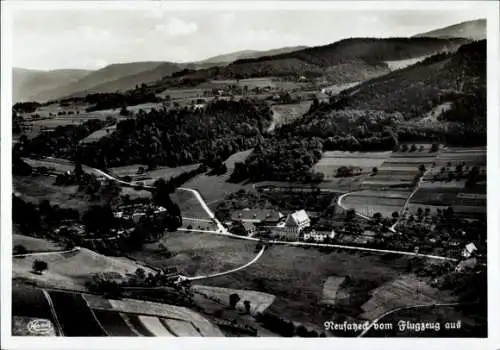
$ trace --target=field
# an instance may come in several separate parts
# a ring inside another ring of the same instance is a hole
[[[362,306],[363,311],[362,318],[369,320],[373,320],[388,311],[401,307],[423,304],[430,304],[438,302],[453,302],[456,300],[446,293],[434,288],[412,276],[407,275],[389,282],[372,291],[371,295],[371,299]]]
[[[412,198],[409,207],[411,212],[420,207],[424,209],[429,206],[431,212],[451,206],[455,212],[463,217],[475,217],[479,214],[486,214],[487,205],[486,192],[486,181],[479,182],[475,185],[471,187],[466,187],[466,179],[446,181],[434,181],[434,176],[442,171],[442,167],[447,171],[454,171],[457,164],[462,164],[465,172],[474,166],[478,166],[481,171],[486,169],[486,150],[483,148],[446,148],[434,159],[435,165],[424,179],[425,181]]]
[[[61,250],[61,248],[57,243],[49,241],[45,239],[36,238],[15,233],[16,229],[14,226],[12,238],[13,240],[13,248],[17,245],[21,245],[25,247],[29,252],[39,252],[50,251]]]
[[[280,245],[270,247],[256,263],[244,269],[231,274],[203,281],[203,285],[208,285],[238,289],[247,289],[264,292],[276,295],[276,299],[267,310],[280,316],[315,327],[321,327],[326,319],[332,319],[339,312],[333,312],[322,303],[324,285],[328,278],[335,277],[341,278],[348,277],[348,281],[344,281],[339,292],[349,294],[347,309],[356,310],[368,300],[369,292],[373,289],[389,281],[400,277],[407,265],[408,257],[398,257],[388,260],[382,255],[373,255],[365,253],[350,253],[339,250],[331,253],[321,252],[316,249],[307,249]],[[354,316],[362,311],[354,311]]]
[[[420,57],[400,60],[390,61],[385,61],[385,62],[391,71],[396,70],[402,69],[415,64],[427,58],[427,56],[422,56]]]
[[[51,205],[57,205],[62,208],[72,208],[84,212],[91,204],[99,204],[89,201],[87,196],[79,192],[77,186],[58,186],[54,185],[55,177],[48,176],[26,177],[15,176],[13,179],[13,190],[20,195],[23,200],[38,204],[41,199],[46,199],[50,201]]]
[[[370,191],[364,190],[362,191],[354,192],[344,197],[341,203],[347,208],[354,209],[358,212],[367,216],[372,217],[374,213],[380,212],[384,216],[388,216],[390,217],[393,212],[399,212],[403,207],[406,200],[410,196],[410,191]]]
[[[231,174],[234,168],[234,164],[237,162],[244,162],[244,161],[252,151],[251,149],[244,151],[238,152],[230,156],[225,162],[227,169],[226,175],[212,175],[202,174],[198,175],[186,182],[183,186],[184,187],[198,190],[201,194],[209,207],[214,208],[217,202],[223,200],[228,195],[241,189],[252,190],[252,184],[236,184],[227,182],[227,180]]]
[[[20,285],[14,282],[12,284],[12,315],[22,317],[38,318],[50,320],[53,323],[55,323],[51,311],[49,304],[42,290],[27,286]]]
[[[150,266],[157,267],[175,267],[183,274],[188,276],[205,275],[226,271],[243,265],[252,260],[257,253],[255,250],[255,242],[247,241],[220,236],[208,233],[179,231],[177,232],[169,232],[165,234],[161,241],[173,255],[169,258],[162,256],[156,248],[157,244],[146,245],[142,251],[132,254],[135,258],[146,263]]]
[[[155,169],[150,171],[146,171],[141,174],[137,173],[140,166],[146,169],[146,165],[137,164],[125,166],[110,168],[110,172],[116,176],[121,177],[130,176],[132,181],[141,181],[148,185],[152,185],[156,179],[160,178],[164,178],[166,180],[179,175],[185,172],[189,172],[198,168],[199,164],[195,164],[175,167],[159,167]]]
[[[237,304],[236,308],[243,311],[245,310],[244,303],[245,300],[250,301],[250,313],[252,314],[264,312],[273,302],[275,298],[275,296],[271,294],[259,292],[251,290],[246,290],[226,288],[198,285],[193,285],[193,291],[210,299],[214,299],[229,306],[229,296],[234,293],[237,293],[241,299]]]
[[[340,84],[336,84],[326,87],[322,89],[322,92],[327,93],[333,95],[335,95],[339,93],[344,90],[354,87],[360,83],[358,82],[351,82],[353,83]]]
[[[49,295],[55,310],[58,319],[62,327],[65,336],[105,336],[106,332],[102,328],[91,311],[82,295],[78,294],[53,291],[48,291]]]
[[[93,275],[105,271],[112,271],[124,275],[128,273],[134,273],[137,268],[141,266],[130,260],[123,258],[113,258],[104,256],[84,248],[80,248],[80,251],[64,253],[58,253],[36,256],[29,256],[22,258],[13,258],[13,278],[21,278],[30,280],[45,286],[80,289],[84,287],[85,282],[90,279]],[[48,269],[41,276],[32,272],[32,268],[33,262],[38,259],[45,261],[48,265]]]
[[[84,143],[90,143],[99,141],[100,139],[113,133],[116,129],[116,125],[112,125],[96,131],[79,142]]]
[[[325,281],[323,289],[323,297],[321,301],[323,303],[328,304],[335,305],[337,298],[337,294],[339,291],[340,287],[346,278],[344,277],[331,276]]]
[[[289,123],[305,114],[309,110],[312,103],[311,101],[304,101],[294,104],[282,104],[272,105],[271,109],[273,112],[273,128]]]
[[[175,203],[180,207],[181,213],[183,217],[193,218],[197,219],[210,220],[209,216],[200,203],[196,197],[193,192],[184,190],[176,189],[175,192],[170,195],[171,199]]]
[[[158,94],[159,97],[165,98],[166,96],[170,96],[171,100],[188,99],[199,98],[203,98],[204,96],[204,91],[207,89],[199,88],[195,88],[193,89],[167,89]]]
[[[360,167],[364,173],[371,173],[374,166],[375,167],[380,167],[384,161],[390,156],[391,152],[354,152],[332,151],[323,152],[323,155],[319,162],[312,169],[317,172],[321,172],[325,174],[325,179],[329,180],[336,177],[337,169],[343,166],[350,167]]]
[[[149,333],[153,335],[158,335],[154,333],[165,332],[162,336],[166,336],[168,331],[170,335],[185,336],[222,336],[220,330],[199,314],[189,309],[182,307],[145,301],[141,301],[129,299],[115,300],[103,300],[102,298],[91,295],[84,295],[87,303],[91,309],[119,313],[124,319],[128,326],[131,322],[133,327],[141,333]],[[160,326],[166,329],[161,331]],[[116,315],[110,317],[116,318]]]

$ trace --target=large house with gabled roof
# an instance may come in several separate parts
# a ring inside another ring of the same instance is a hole
[[[299,236],[303,229],[310,226],[310,219],[305,210],[300,210],[289,214],[284,222],[280,223],[275,227],[271,228],[271,234],[276,237],[283,239],[290,240],[298,240]]]

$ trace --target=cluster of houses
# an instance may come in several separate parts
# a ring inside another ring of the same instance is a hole
[[[238,226],[243,229],[245,234],[250,237],[254,236],[258,233],[265,234],[272,238],[283,240],[292,241],[305,240],[310,241],[321,242],[328,238],[334,239],[335,233],[333,230],[329,232],[321,231],[317,231],[311,228],[311,219],[305,210],[300,210],[290,213],[286,216],[278,211],[270,209],[253,209],[247,208],[242,210],[233,212],[231,216],[231,222],[227,222],[226,225],[231,226]]]
[[[155,206],[148,204],[133,204],[129,205],[123,205],[118,208],[114,213],[114,217],[121,219],[130,220],[134,222],[134,223],[138,223],[142,217],[148,214],[159,215],[167,212],[166,208],[159,206]]]

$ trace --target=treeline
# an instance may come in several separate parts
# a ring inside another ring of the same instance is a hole
[[[12,108],[14,112],[23,113],[32,113],[36,111],[41,105],[40,103],[36,102],[19,102],[15,104],[14,104]]]
[[[217,160],[224,159],[236,152],[254,147],[262,137],[262,132],[267,129],[272,119],[272,113],[266,105],[247,100],[239,101],[215,101],[208,104],[205,109],[197,110],[187,109],[163,110],[152,110],[148,113],[140,111],[135,118],[122,121],[118,124],[115,132],[95,143],[82,146],[80,154],[83,163],[102,168],[134,164],[146,164],[150,169],[159,165],[176,166],[190,164],[198,162],[217,163]]]
[[[423,117],[434,108],[446,102],[459,103],[462,96],[473,96],[475,102],[468,105],[478,104],[485,105],[486,78],[486,41],[481,41],[462,46],[455,54],[441,54],[433,56],[419,63],[366,82],[360,85],[342,92],[343,96],[348,96],[348,107],[359,109],[374,109],[389,112],[401,112],[406,118],[419,118]],[[468,119],[477,117],[477,115],[471,114]]]
[[[307,180],[311,181],[316,179],[320,182],[319,175],[310,173],[311,167],[321,158],[323,146],[321,140],[317,138],[311,138],[307,139],[295,137],[291,137],[283,139],[273,137],[265,140],[254,148],[254,150],[244,162],[236,162],[234,170],[229,179],[232,182],[240,182],[247,178],[254,182],[266,180],[281,180],[285,181],[298,180]]]
[[[151,90],[143,87],[141,88],[132,90],[125,93],[105,93],[89,94],[84,98],[84,102],[93,105],[85,110],[89,112],[100,110],[120,108],[126,106],[134,106],[139,104],[159,102],[162,100]]]
[[[69,125],[59,126],[52,131],[44,132],[29,140],[25,137],[20,137],[19,142],[13,146],[14,152],[18,152],[23,156],[37,155],[38,156],[52,156],[64,158],[72,158],[80,140],[86,137],[94,132],[103,128],[109,125],[110,121],[105,121],[97,119],[91,119],[79,125]]]

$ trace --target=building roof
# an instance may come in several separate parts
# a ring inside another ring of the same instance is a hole
[[[288,215],[286,223],[287,226],[299,226],[304,223],[309,222],[310,220],[305,210],[300,210]]]
[[[254,224],[250,222],[242,222],[242,225],[246,231],[249,231],[256,230],[256,228]]]
[[[468,252],[472,253],[473,251],[477,250],[477,247],[473,244],[475,243],[470,243],[466,245],[465,248]]]
[[[280,212],[270,209],[251,209],[247,208],[242,210],[233,212],[231,214],[231,219],[234,221],[260,222],[263,221],[273,222],[277,222],[284,216]]]

